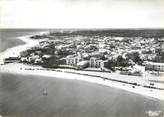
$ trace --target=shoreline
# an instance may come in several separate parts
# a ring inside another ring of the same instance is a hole
[[[26,50],[26,49],[34,46],[38,44],[39,41],[37,40],[33,40],[28,37],[38,34],[42,34],[47,32],[39,32],[41,33],[37,33],[32,35],[20,36],[15,38],[24,42],[24,44],[23,44],[9,48],[4,51],[3,50],[0,54],[0,64],[3,64],[3,59],[11,56],[14,57],[16,57],[20,55],[18,54],[22,51]]]
[[[68,73],[67,69],[66,71],[62,70],[48,70],[39,66],[35,66],[27,65],[19,63],[9,63],[11,64],[4,65],[1,67],[0,68],[1,73],[22,74],[20,75],[33,75],[49,77],[61,79],[74,80],[78,80],[80,81],[92,83],[105,86],[112,87],[127,91],[133,93],[145,96],[145,97],[153,99],[158,99],[163,101],[164,99],[164,90],[160,90],[154,89],[146,88],[139,86],[135,86],[135,88],[133,87],[134,85],[123,83],[118,82],[109,80],[105,80],[101,78],[89,76],[76,74],[70,73]]]
[[[44,69],[44,68],[37,66],[31,66],[23,64],[15,63],[13,64],[0,65],[0,67],[0,71],[3,73],[11,73],[27,75],[36,75],[47,76],[55,78],[60,78],[67,79],[84,81],[86,82],[93,83],[105,86],[114,87],[119,89],[128,91],[134,93],[142,95],[156,99],[164,100],[164,90],[150,89],[138,86],[132,87],[134,85],[117,82],[104,80],[105,79],[90,76],[82,75],[78,74],[68,73],[69,70],[64,70],[58,69],[62,71],[58,72],[54,70],[53,71],[49,70],[38,70],[40,69]],[[21,40],[26,43],[24,44],[9,48],[0,54],[0,64],[3,60],[5,58],[10,56],[14,57],[18,56],[20,52],[34,46],[38,44],[39,41],[37,40],[33,40],[28,37],[32,35],[28,35],[19,37],[16,38]],[[24,68],[28,67],[26,68],[36,69],[35,71],[22,69]],[[110,75],[110,77],[114,77],[114,75]],[[43,32],[42,32],[38,34],[45,33]],[[126,78],[126,75],[125,76]]]
[[[17,46],[27,44],[25,42],[21,40],[16,37],[15,36],[14,42],[15,42],[17,43],[8,47],[6,48],[5,49],[2,45],[2,48],[0,48],[1,49],[0,52],[1,53],[5,51],[10,48],[16,47]],[[2,39],[2,41],[3,41],[3,40]],[[9,41],[10,41],[10,40],[9,39]],[[12,41],[13,41],[13,40],[12,39]],[[16,41],[17,41],[18,42],[16,42]],[[3,42],[2,43],[3,45]],[[12,42],[11,41],[11,43],[12,43]]]

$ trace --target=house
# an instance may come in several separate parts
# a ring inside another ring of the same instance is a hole
[[[164,72],[164,63],[150,62],[145,62],[145,70],[149,70],[158,71]]]
[[[35,59],[34,63],[36,64],[40,64],[43,63],[42,59],[40,58],[36,58],[38,59]]]
[[[20,60],[22,62],[27,62],[28,60],[28,58],[26,57],[21,57]]]

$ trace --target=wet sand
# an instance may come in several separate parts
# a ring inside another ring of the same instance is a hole
[[[64,79],[58,79],[56,78],[52,79],[51,77],[31,76],[20,75],[8,74],[2,73],[0,79],[1,84],[0,87],[1,107],[0,114],[3,116],[31,117],[41,116],[52,117],[110,117],[149,117],[146,113],[148,111],[154,111],[158,110],[162,111],[164,108],[164,102],[153,98],[147,98],[143,96],[128,92],[124,91],[120,89],[113,88],[80,81]],[[42,94],[45,88],[47,92],[47,96]],[[162,117],[162,112],[161,114],[157,117]]]

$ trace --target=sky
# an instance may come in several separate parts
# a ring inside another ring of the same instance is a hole
[[[0,28],[164,28],[164,0],[0,0]]]

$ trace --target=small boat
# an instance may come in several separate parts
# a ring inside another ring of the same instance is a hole
[[[46,96],[48,95],[48,93],[46,89],[43,89],[43,95]]]

